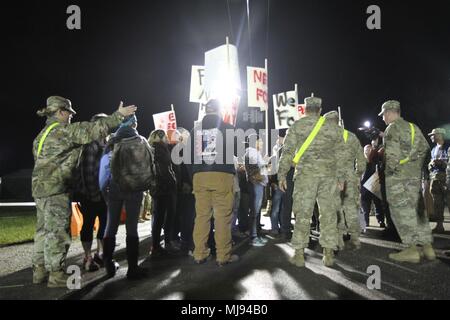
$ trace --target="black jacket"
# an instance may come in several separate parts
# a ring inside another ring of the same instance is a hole
[[[176,193],[177,187],[176,176],[172,166],[171,155],[168,146],[162,143],[156,143],[151,145],[153,153],[154,171],[156,182],[155,186],[155,190],[151,190],[152,196],[159,196],[168,195]]]
[[[194,175],[199,172],[219,172],[235,174],[235,169],[233,161],[233,157],[237,150],[236,139],[233,141],[227,141],[226,132],[227,129],[234,130],[234,127],[226,123],[216,114],[206,114],[203,119],[200,126],[195,126],[191,133],[192,167],[192,174]],[[222,148],[218,145],[216,146],[216,136],[220,133],[223,139]],[[234,154],[227,154],[227,145],[229,146],[233,143],[234,147],[230,150],[228,150]],[[232,159],[228,165],[227,162],[227,158]],[[210,163],[205,162],[205,159],[210,160]]]

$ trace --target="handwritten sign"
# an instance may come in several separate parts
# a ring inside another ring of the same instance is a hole
[[[267,70],[263,68],[247,67],[247,79],[248,101],[248,107],[259,107],[261,111],[267,110],[268,106],[268,79]]]
[[[208,97],[204,89],[205,66],[192,65],[191,75],[190,96],[189,102],[199,103],[205,103],[208,101]]]
[[[177,128],[176,117],[174,111],[167,111],[169,112],[164,112],[156,114],[153,114],[153,117],[155,129],[160,129],[165,131],[166,133],[170,131],[178,129]]]
[[[298,104],[298,98],[295,90],[273,95],[274,118],[275,122],[275,129],[283,129],[288,128],[296,121],[301,117],[299,111],[304,111],[304,108],[300,108]]]

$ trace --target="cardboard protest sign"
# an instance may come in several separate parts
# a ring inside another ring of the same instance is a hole
[[[236,125],[238,110],[239,105],[240,101],[240,97],[239,96],[235,96],[233,100],[230,103],[228,107],[222,108],[221,112],[222,112],[223,121],[234,126]]]
[[[239,69],[238,56],[237,48],[234,45],[226,44],[206,52],[205,55],[205,65],[204,88],[205,95],[209,98],[219,100],[222,106],[222,112],[223,120],[228,123],[234,125],[236,124],[237,113],[240,100],[241,84]]]
[[[241,89],[241,85],[238,58],[238,52],[236,46],[230,44],[226,45],[223,45],[211,50],[205,52],[205,65],[204,88],[209,97],[217,99],[222,97],[224,92],[227,94],[231,93],[239,95]]]
[[[206,113],[206,109],[205,109],[206,107],[204,103],[200,103],[199,106],[198,119],[196,120],[200,121],[202,120]]]
[[[268,77],[266,68],[247,67],[247,81],[248,103],[248,107],[259,107],[261,111],[267,110],[268,106]]]
[[[205,103],[208,101],[208,97],[205,91],[204,90],[204,85],[205,67],[203,66],[193,65],[192,67],[191,76],[190,97],[189,102]]]
[[[276,129],[283,129],[288,128],[296,121],[300,118],[297,93],[295,90],[273,95],[274,118]]]
[[[299,104],[298,103],[297,108],[299,115],[300,118],[304,116],[305,114],[305,104]]]
[[[373,194],[380,199],[382,199],[381,191],[381,187],[379,179],[378,171],[377,171],[364,183],[363,187],[369,191]]]
[[[164,112],[156,114],[153,114],[153,117],[155,129],[160,129],[165,131],[166,133],[177,129],[176,117],[174,111],[167,111],[169,112]]]

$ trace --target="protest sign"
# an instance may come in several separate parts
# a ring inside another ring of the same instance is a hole
[[[381,187],[379,178],[378,171],[377,171],[364,183],[363,187],[369,191],[373,194],[380,199],[382,199],[381,191]]]
[[[208,98],[205,91],[204,90],[204,85],[205,67],[203,66],[194,65],[192,66],[191,75],[190,97],[189,102],[206,103],[208,99]]]
[[[248,103],[248,107],[259,107],[261,111],[267,110],[268,106],[268,86],[267,71],[265,68],[247,67],[247,81]]]
[[[221,107],[221,111],[224,121],[234,126],[236,123],[238,108],[240,100],[241,85],[239,69],[238,56],[237,48],[233,45],[229,44],[227,38],[227,44],[220,46],[205,53],[205,65],[204,88],[205,95],[211,99],[216,99],[220,101]]]
[[[170,111],[154,114],[153,113],[153,117],[155,129],[160,129],[165,131],[166,133],[173,130],[176,130],[177,128],[176,118],[174,110]]]
[[[273,95],[273,100],[275,127],[277,129],[283,129],[288,128],[296,121],[300,118],[298,102],[297,91],[289,91],[282,93]]]

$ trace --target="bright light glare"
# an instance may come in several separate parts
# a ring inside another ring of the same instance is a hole
[[[371,124],[370,121],[365,121],[364,124],[365,127],[370,128]]]
[[[236,101],[239,97],[238,90],[238,86],[236,81],[232,74],[229,70],[224,70],[221,73],[222,77],[215,82],[214,90],[213,91],[212,98],[218,99],[223,109],[222,111],[226,111],[233,108]]]

